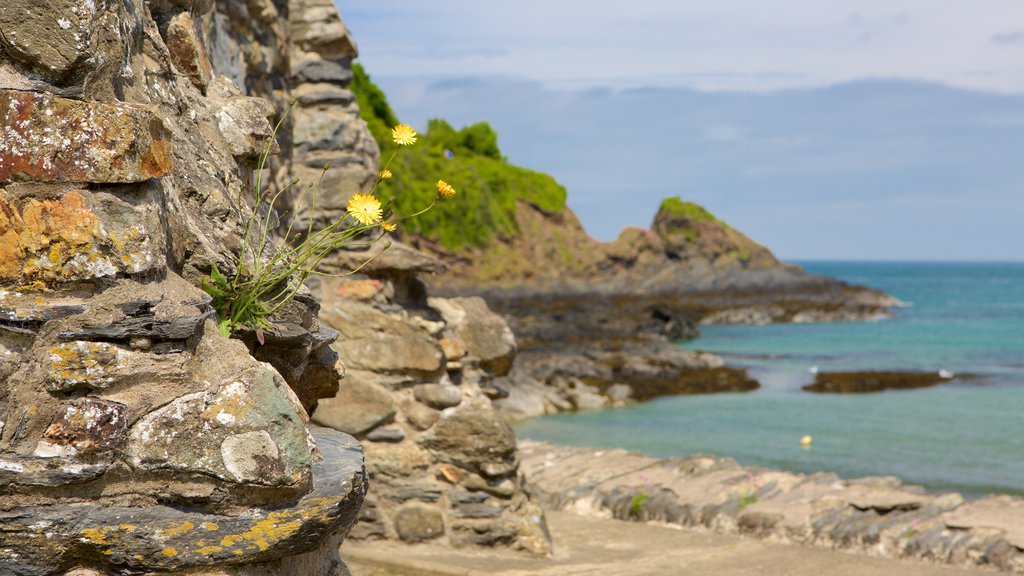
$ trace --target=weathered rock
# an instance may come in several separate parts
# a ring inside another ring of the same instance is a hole
[[[414,394],[416,399],[421,402],[432,408],[441,409],[452,407],[459,405],[462,401],[463,396],[460,388],[450,384],[419,384],[414,387]]]
[[[389,420],[395,415],[397,408],[395,400],[377,381],[372,374],[359,371],[352,371],[347,373],[345,380],[334,397],[320,400],[311,418],[314,422],[355,435],[361,434]]]
[[[6,128],[0,135],[0,181],[77,182],[128,183],[159,177],[169,173],[172,167],[171,146],[166,128],[153,106],[140,104],[86,102],[37,93],[13,90],[0,90],[0,124]]]
[[[87,557],[99,570],[120,569],[132,574],[153,571],[175,571],[193,567],[262,563],[315,550],[323,540],[354,522],[366,487],[360,448],[352,438],[334,431],[315,429],[314,434],[324,459],[313,467],[313,490],[291,507],[275,511],[255,509],[244,515],[223,515],[162,506],[142,508],[113,507],[93,504],[59,507],[26,507],[0,513],[4,527],[4,548],[0,550],[0,562],[15,573],[29,576],[54,574],[54,570],[68,570]]]
[[[273,132],[268,119],[274,115],[275,111],[273,106],[265,100],[241,95],[237,88],[224,78],[217,78],[209,89],[223,103],[216,116],[218,129],[225,140],[232,156],[241,161],[255,163],[267,147]],[[271,145],[270,151],[277,150]]]
[[[418,430],[422,431],[428,429],[435,424],[440,417],[440,411],[428,407],[419,402],[415,402],[406,400],[401,405],[402,411],[409,423]]]
[[[45,457],[78,455],[83,456],[110,451],[121,446],[127,430],[126,407],[122,404],[86,397],[67,404],[62,415],[45,430],[43,438],[36,447],[35,455]]]
[[[196,26],[189,12],[185,11],[179,13],[172,17],[167,27],[166,41],[172,63],[177,70],[186,75],[195,87],[205,94],[213,74],[212,67],[204,43]]]
[[[310,82],[321,83],[334,83],[345,86],[352,80],[352,71],[339,63],[326,60],[311,60],[301,63],[293,72],[293,80],[300,83]]]
[[[367,440],[375,442],[390,442],[394,443],[403,441],[406,437],[406,433],[401,427],[395,426],[387,426],[377,428],[369,432],[366,436]]]
[[[263,368],[249,371],[210,390],[184,396],[142,418],[131,430],[128,453],[133,465],[144,470],[171,469],[210,475],[234,482],[275,486],[296,486],[308,480],[312,463],[304,423],[305,416],[294,394],[273,370]]]
[[[425,541],[442,536],[444,532],[444,526],[443,517],[438,509],[417,504],[408,504],[399,509],[395,514],[394,521],[395,530],[401,540],[412,543]]]
[[[11,0],[0,14],[0,45],[10,57],[34,71],[56,79],[61,79],[92,54],[95,48],[92,37],[98,14],[94,3],[82,0],[56,0],[52,2],[40,3]]]
[[[870,555],[921,559],[970,567],[984,566],[1024,574],[1024,553],[1018,545],[1020,516],[1024,501],[1006,496],[966,502],[959,494],[930,494],[892,478],[867,478],[845,481],[832,474],[801,475],[752,467],[741,467],[731,460],[701,456],[661,460],[622,450],[599,450],[558,447],[542,443],[521,443],[522,469],[533,490],[548,507],[592,515],[609,515],[624,520],[661,522],[703,528],[724,533],[742,533],[761,538],[861,552]]]
[[[516,443],[513,431],[490,407],[487,402],[465,402],[450,414],[442,417],[436,425],[418,441],[439,460],[455,464],[488,476],[502,475],[514,470]]]
[[[452,337],[462,343],[467,355],[478,358],[481,366],[496,376],[506,375],[511,368],[516,351],[515,337],[505,320],[492,312],[482,298],[454,298],[450,299],[430,298],[427,303],[439,312],[447,324]]]
[[[441,368],[442,353],[439,346],[428,333],[365,304],[353,301],[348,301],[325,307],[322,314],[323,321],[340,332],[339,340],[333,346],[349,368],[386,373],[407,372],[426,374],[437,373]]]

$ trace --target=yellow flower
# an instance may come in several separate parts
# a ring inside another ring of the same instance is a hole
[[[392,178],[393,174],[392,173],[389,169],[384,169],[378,172],[378,176],[381,180],[388,179]]]
[[[365,225],[373,224],[381,220],[382,216],[381,204],[377,198],[370,194],[365,194],[355,193],[348,202],[347,211],[354,219]]]
[[[395,231],[397,227],[395,223],[391,222],[384,222],[380,225],[385,231],[389,232],[393,232]]]
[[[449,184],[443,180],[439,180],[437,184],[437,189],[440,196],[444,198],[450,198],[456,194],[456,190]]]
[[[397,144],[405,146],[414,144],[417,139],[417,134],[411,126],[403,124],[399,124],[393,128],[392,133],[393,142]]]

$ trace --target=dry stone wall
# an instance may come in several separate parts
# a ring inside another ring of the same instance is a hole
[[[308,574],[345,574],[336,545],[353,524],[367,486],[360,447],[347,434],[308,426],[307,412],[320,396],[335,394],[341,365],[328,346],[336,334],[319,326],[315,299],[300,297],[281,318],[270,345],[253,357],[251,344],[219,336],[207,295],[196,286],[214,263],[229,274],[242,243],[254,162],[271,129],[274,105],[248,96],[230,79],[214,72],[203,20],[212,17],[210,1],[66,0],[47,2],[8,0],[0,11],[0,523],[0,574],[62,574],[74,570],[103,574],[143,574],[205,568],[221,574],[283,574],[300,564]],[[263,52],[286,54],[280,44]]]
[[[346,376],[337,394],[315,403],[314,422],[351,434],[364,441],[372,488],[351,538],[396,538],[410,542],[439,538],[456,545],[506,545],[543,555],[551,550],[541,510],[527,494],[518,471],[514,434],[491,408],[491,399],[501,393],[492,384],[493,376],[508,373],[516,348],[509,327],[478,298],[430,299],[419,277],[439,271],[436,260],[397,242],[357,275],[320,281],[313,292],[322,303],[321,322],[340,333],[333,347],[346,366]],[[295,0],[284,2],[223,0],[206,19],[214,70],[243,84],[250,93],[275,101],[280,115],[294,102],[278,136],[282,151],[275,167],[278,187],[299,179],[288,198],[288,211],[298,217],[300,229],[313,217],[321,224],[342,217],[351,194],[371,188],[380,162],[380,151],[362,119],[349,85],[357,47],[331,0]],[[323,264],[326,272],[345,273],[359,266],[378,249],[368,252],[340,252]],[[310,214],[312,184],[320,181],[315,214]]]

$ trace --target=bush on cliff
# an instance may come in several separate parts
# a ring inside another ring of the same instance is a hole
[[[423,145],[400,156],[391,166],[395,174],[390,186],[396,197],[395,206],[399,213],[411,212],[435,196],[436,174],[441,173],[460,191],[458,196],[414,220],[403,222],[404,232],[416,234],[436,241],[446,248],[457,250],[469,246],[485,247],[497,238],[516,236],[519,232],[515,217],[517,200],[527,202],[548,213],[559,213],[565,208],[566,190],[549,175],[510,165],[501,155],[497,133],[484,121],[457,130],[444,120],[434,119],[429,122],[427,131],[422,135]],[[385,157],[393,146],[388,127],[397,122],[383,92],[374,84],[361,66],[355,63],[353,80],[350,87],[356,96],[362,118],[367,122]]]

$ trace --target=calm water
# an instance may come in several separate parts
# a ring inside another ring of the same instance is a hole
[[[882,289],[911,304],[888,321],[838,324],[705,327],[701,337],[683,346],[718,353],[730,364],[747,367],[763,386],[753,393],[665,398],[629,408],[545,417],[522,423],[517,429],[520,436],[579,446],[622,447],[658,456],[704,453],[735,457],[739,462],[802,472],[832,470],[845,477],[892,474],[933,489],[958,490],[971,497],[990,492],[1024,493],[1024,263],[998,264],[870,263],[804,263],[808,271]],[[818,395],[800,392],[800,387],[812,380],[811,366],[821,370],[876,369],[948,370],[981,376],[971,384],[952,384],[922,390],[860,395]],[[804,433],[814,436],[813,449],[803,450],[798,441]]]

